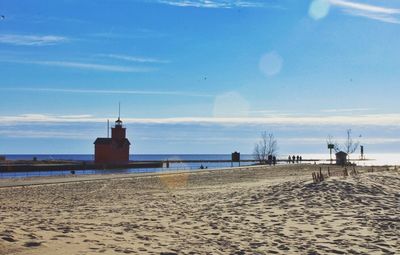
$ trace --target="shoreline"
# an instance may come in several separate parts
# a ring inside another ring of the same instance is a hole
[[[37,176],[17,178],[6,178],[0,179],[0,188],[31,186],[37,185],[58,184],[78,182],[99,181],[105,180],[124,179],[134,178],[151,177],[156,177],[162,175],[191,174],[202,173],[206,173],[214,171],[239,170],[264,169],[268,168],[273,166],[244,166],[242,167],[218,168],[203,169],[189,170],[167,170],[158,172],[144,173],[118,173],[98,174],[64,175],[42,176]]]
[[[175,170],[173,169],[156,172],[142,173],[116,173],[94,174],[81,174],[77,175],[73,174],[61,175],[35,176],[12,178],[0,178],[0,188],[32,186],[39,185],[61,184],[77,182],[83,182],[96,181],[109,180],[133,178],[152,177],[156,177],[162,175],[189,174],[206,173],[213,171],[227,171],[231,170],[236,171],[241,171],[258,169],[285,168],[289,167],[294,168],[312,167],[315,168],[314,172],[318,171],[320,167],[321,169],[326,170],[330,167],[334,169],[344,169],[345,167],[335,165],[323,164],[302,164],[288,165],[278,165],[274,166],[264,165],[259,165],[235,167],[214,168],[204,169],[191,169]],[[382,165],[384,166],[355,166],[358,170],[365,170],[373,168],[384,169],[397,168],[397,166]],[[352,168],[353,166],[349,166],[347,167]],[[309,177],[312,181],[312,176]]]

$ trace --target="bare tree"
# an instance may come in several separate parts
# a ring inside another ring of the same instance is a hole
[[[354,141],[351,135],[352,131],[351,129],[346,130],[347,136],[346,140],[343,145],[343,149],[348,155],[349,160],[350,158],[350,154],[354,153],[357,149],[359,145],[359,141]]]
[[[347,129],[346,132],[346,138],[343,144],[339,145],[336,141],[334,141],[332,136],[328,136],[327,141],[328,144],[333,144],[333,148],[335,151],[336,152],[342,151],[348,154],[348,159],[350,159],[350,155],[356,151],[360,143],[357,141],[353,140],[352,135],[352,131],[351,129]]]
[[[254,151],[254,156],[257,161],[262,164],[262,163],[266,163],[268,159],[268,156],[276,156],[276,155],[278,148],[277,141],[272,133],[267,134],[265,131],[261,133],[261,138],[259,142],[255,144]]]

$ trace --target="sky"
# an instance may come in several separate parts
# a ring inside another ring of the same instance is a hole
[[[280,154],[295,153],[327,153],[326,139],[329,135],[342,144],[347,129],[351,129],[354,138],[364,145],[366,152],[400,152],[400,103],[398,99],[400,74],[400,1],[396,0],[262,0],[49,0],[1,0],[0,6],[0,154],[64,154],[93,153],[95,138],[107,136],[107,119],[114,122],[118,115],[118,103],[121,102],[121,116],[132,144],[131,153],[136,154],[201,154],[240,152],[251,153],[262,132],[273,133],[277,140]]]

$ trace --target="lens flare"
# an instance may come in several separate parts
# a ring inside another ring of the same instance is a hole
[[[327,16],[329,12],[330,8],[330,5],[329,0],[315,0],[310,4],[309,11],[309,16],[315,20],[318,20],[323,18]]]
[[[283,59],[277,52],[273,51],[268,53],[267,53],[262,56],[259,63],[259,67],[261,72],[268,76],[272,76],[280,73],[281,70],[283,66]]]
[[[176,189],[183,188],[187,187],[188,181],[188,174],[186,173],[182,173],[178,174],[168,174],[160,175],[159,177],[160,181],[164,186],[166,188],[170,190]]]
[[[249,111],[249,104],[246,99],[243,98],[238,92],[232,91],[217,96],[214,102],[214,106],[213,113],[214,117],[240,117],[247,116]]]

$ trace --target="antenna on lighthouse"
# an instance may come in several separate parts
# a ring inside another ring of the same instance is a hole
[[[109,119],[107,119],[107,138],[109,138],[109,129],[110,131],[109,123]]]
[[[119,101],[118,117],[117,121],[115,122],[116,126],[121,126],[122,128],[122,121],[120,119],[121,109],[121,105]]]
[[[120,115],[121,107],[121,103],[119,101],[119,107],[118,120],[120,120]]]

